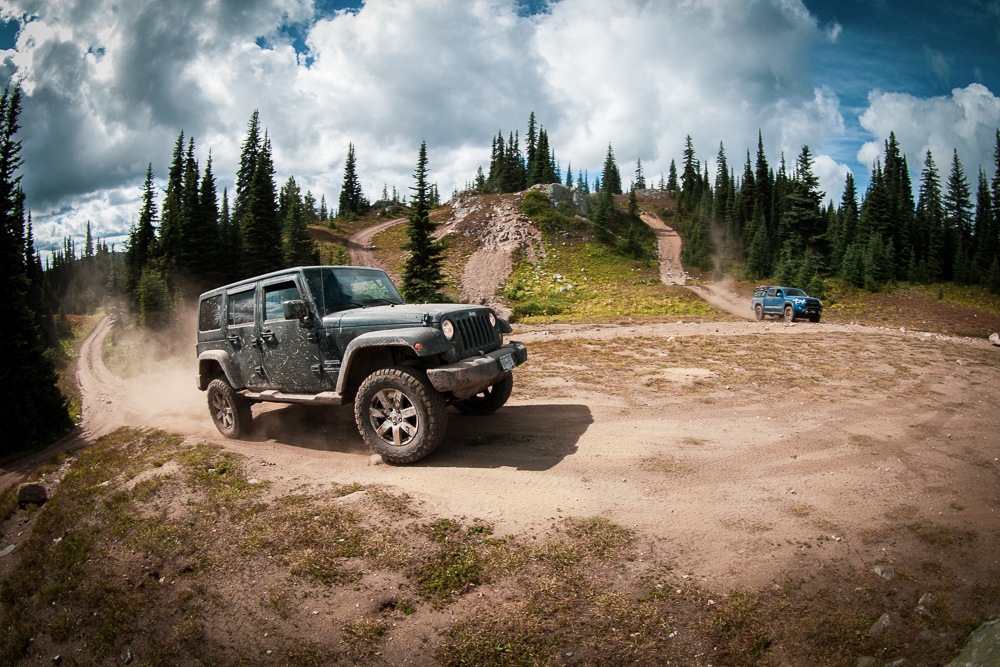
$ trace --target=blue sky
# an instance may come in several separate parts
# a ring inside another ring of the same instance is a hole
[[[0,79],[22,81],[25,98],[22,118],[23,178],[39,247],[49,247],[68,235],[81,239],[89,220],[96,235],[118,243],[139,211],[140,184],[149,162],[162,188],[174,142],[181,131],[193,138],[201,165],[211,153],[219,190],[232,185],[247,121],[256,108],[272,140],[279,183],[293,175],[303,188],[334,203],[338,195],[348,143],[355,144],[362,185],[369,196],[410,187],[419,142],[427,140],[432,177],[444,194],[464,186],[489,159],[490,140],[499,131],[524,133],[529,112],[546,128],[560,165],[598,175],[610,142],[627,183],[641,158],[647,179],[657,180],[681,154],[687,134],[712,174],[721,141],[737,174],[761,132],[770,165],[793,160],[808,143],[824,190],[837,201],[849,170],[862,188],[890,130],[896,132],[916,182],[926,150],[931,150],[944,180],[955,148],[973,185],[980,165],[992,176],[993,143],[1000,116],[1000,0],[871,0],[389,0],[348,3],[338,0],[173,0],[170,4],[148,0],[5,0],[0,6]]]

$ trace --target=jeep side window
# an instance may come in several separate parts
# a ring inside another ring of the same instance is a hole
[[[217,295],[203,300],[200,304],[199,313],[199,331],[210,331],[220,329],[222,325],[221,306],[221,295]]]
[[[251,289],[240,293],[229,295],[228,326],[238,326],[254,323],[254,290]]]
[[[296,300],[302,298],[294,281],[288,280],[277,283],[269,284],[264,287],[264,296],[265,320],[276,320],[284,318],[283,303],[290,300]]]

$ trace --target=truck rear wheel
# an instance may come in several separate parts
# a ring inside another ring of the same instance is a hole
[[[375,371],[362,382],[355,401],[355,419],[360,432],[366,443],[388,463],[407,463],[419,460],[432,452],[442,440],[447,427],[446,404],[443,397],[433,387],[422,370],[405,367],[393,367]]]
[[[787,305],[784,310],[784,318],[785,322],[790,323],[794,323],[796,319],[795,310],[791,305]]]
[[[250,404],[242,395],[236,393],[230,384],[225,379],[215,379],[208,385],[207,396],[210,413],[214,423],[221,434],[228,438],[239,438],[249,432],[252,421],[252,414]]]
[[[508,372],[501,380],[487,388],[482,392],[463,400],[455,402],[454,406],[463,414],[478,416],[485,416],[493,413],[505,404],[511,395],[513,384],[512,373]]]
[[[764,318],[764,314],[762,306],[759,304],[757,304],[754,309],[755,317],[757,321],[762,321]]]

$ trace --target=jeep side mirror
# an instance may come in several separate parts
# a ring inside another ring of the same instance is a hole
[[[304,320],[308,315],[308,309],[305,300],[289,300],[283,302],[283,311],[284,319],[288,320],[289,319]]]

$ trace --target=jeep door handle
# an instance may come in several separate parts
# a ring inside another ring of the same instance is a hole
[[[264,329],[261,334],[261,340],[267,340],[273,342],[275,339],[275,334],[272,330],[268,329]]]
[[[235,347],[239,347],[240,340],[237,335],[228,335],[227,338],[228,342]]]

